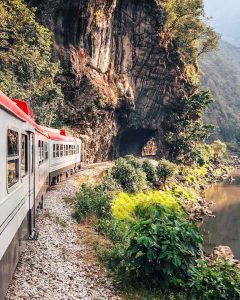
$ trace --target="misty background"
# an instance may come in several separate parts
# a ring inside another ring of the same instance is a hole
[[[205,0],[205,5],[207,16],[211,16],[214,18],[210,22],[213,27],[222,35],[222,39],[232,44],[240,47],[240,0]]]

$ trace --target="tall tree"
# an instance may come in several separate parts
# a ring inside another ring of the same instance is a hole
[[[51,125],[58,121],[58,109],[63,101],[63,97],[60,86],[56,83],[55,79],[60,70],[60,65],[58,61],[54,61],[52,57],[53,36],[51,32],[36,21],[35,15],[35,11],[27,7],[22,0],[0,0],[0,89],[6,93],[10,98],[18,98],[28,100],[33,107],[37,118],[42,124]]]

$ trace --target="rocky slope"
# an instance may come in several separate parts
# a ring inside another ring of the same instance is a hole
[[[90,162],[106,160],[110,156],[114,157],[131,152],[139,153],[146,142],[153,136],[157,137],[159,151],[163,149],[163,135],[161,130],[164,117],[164,107],[172,101],[176,101],[184,95],[189,95],[194,88],[187,78],[187,71],[191,66],[186,66],[181,62],[174,42],[165,36],[163,29],[164,21],[164,13],[156,4],[154,0],[58,0],[34,1],[30,0],[30,4],[38,7],[38,16],[40,21],[54,32],[56,54],[61,60],[63,71],[62,76],[58,79],[62,84],[66,102],[62,114],[65,123],[72,127],[81,135],[85,142],[86,161]]]

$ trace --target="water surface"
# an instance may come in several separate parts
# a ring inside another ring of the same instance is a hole
[[[215,203],[212,209],[215,216],[214,218],[207,217],[204,221],[202,227],[205,237],[205,249],[207,253],[211,252],[215,247],[221,245],[225,246],[229,246],[232,250],[236,258],[240,260],[240,176],[238,175],[232,183],[227,183],[217,184],[209,188],[206,192],[206,197],[208,201],[212,201]]]

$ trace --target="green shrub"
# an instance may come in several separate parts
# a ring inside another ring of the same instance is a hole
[[[161,159],[157,167],[156,173],[160,181],[161,180],[164,184],[165,186],[167,179],[173,176],[177,170],[177,166],[173,163],[167,160],[163,159]]]
[[[107,237],[112,241],[117,243],[122,242],[125,240],[126,235],[127,227],[126,223],[119,221],[113,218],[105,219],[103,218],[98,220],[97,229],[101,234]]]
[[[178,211],[179,213],[183,213],[180,204],[176,201],[171,192],[155,191],[151,191],[147,193],[142,193],[130,194],[122,192],[118,194],[116,198],[112,201],[112,213],[115,218],[122,221],[131,222],[135,220],[138,216],[135,214],[139,212],[138,207],[143,210],[143,207],[150,207],[153,205],[158,204],[164,207],[165,210],[170,212],[174,211]]]
[[[124,160],[131,165],[136,169],[141,169],[142,165],[142,164],[141,160],[137,158],[132,155],[126,155],[125,157],[124,155]]]
[[[227,149],[227,145],[219,140],[217,140],[213,142],[210,146],[210,150],[212,153],[213,159],[216,161],[220,160],[226,155]]]
[[[156,183],[155,182],[156,170],[152,163],[147,160],[144,160],[143,165],[142,163],[142,168],[146,175],[147,180],[152,184]]]
[[[223,259],[219,259],[213,262],[205,260],[200,260],[198,267],[191,267],[189,274],[190,275],[189,284],[190,288],[189,299],[194,300],[225,300],[229,299],[234,300],[240,300],[240,268],[233,265],[229,262]]]
[[[107,218],[111,216],[111,198],[104,193],[102,189],[98,187],[94,188],[86,185],[83,185],[80,191],[77,196],[77,200],[75,205],[75,209],[74,216],[77,220],[79,222],[83,221],[84,220],[88,217],[94,215],[95,215],[99,218]]]
[[[147,187],[146,180],[146,175],[142,170],[141,168],[136,168],[134,167],[132,161],[131,163],[129,159],[119,158],[112,169],[111,175],[120,186],[126,191],[132,193],[143,190]]]
[[[144,217],[133,224],[129,231],[129,245],[123,249],[118,247],[116,252],[114,253],[115,257],[112,262],[112,267],[115,268],[117,267],[130,278],[147,286],[157,286],[161,288],[179,288],[185,286],[188,274],[189,267],[194,265],[196,258],[199,258],[201,253],[200,246],[202,243],[202,238],[197,227],[190,221],[174,210],[170,211],[165,209],[163,205],[155,205],[146,211],[146,207],[143,207],[143,213]],[[138,214],[140,217],[141,214],[138,206]]]
[[[108,192],[121,192],[122,190],[122,188],[120,184],[113,178],[111,174],[105,174],[102,181],[101,185],[101,189],[102,187],[103,191]]]

